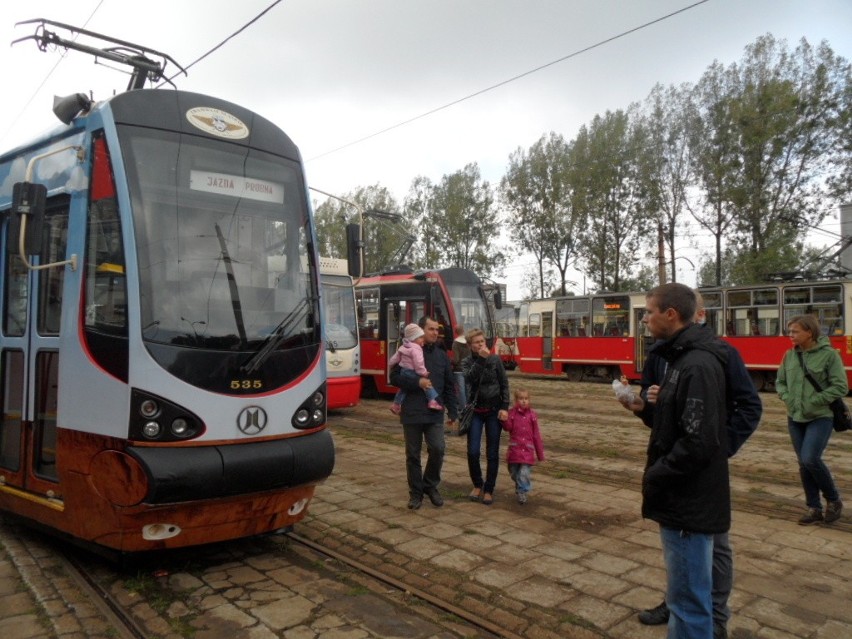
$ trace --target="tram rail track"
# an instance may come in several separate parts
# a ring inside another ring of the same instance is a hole
[[[334,550],[298,534],[289,532],[287,538],[312,550],[326,556],[385,584],[402,593],[413,596],[437,608],[457,617],[482,630],[501,639],[523,639],[522,636],[503,628],[476,614],[433,595],[420,588],[414,586],[367,565],[346,554]]]

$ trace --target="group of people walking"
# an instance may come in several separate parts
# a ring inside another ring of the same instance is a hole
[[[500,443],[503,430],[507,430],[510,439],[506,459],[509,472],[514,482],[518,503],[525,504],[531,489],[531,468],[537,461],[544,461],[544,451],[536,414],[530,405],[529,391],[519,388],[515,390],[514,405],[511,405],[508,379],[499,356],[491,354],[487,346],[484,332],[476,327],[465,334],[462,326],[454,327],[455,337],[451,356],[438,346],[439,323],[428,317],[422,317],[418,324],[406,326],[403,334],[422,337],[422,360],[427,375],[410,374],[399,362],[393,362],[389,380],[405,394],[403,398],[395,397],[391,410],[400,415],[406,445],[406,471],[409,489],[409,509],[419,509],[425,496],[438,508],[444,503],[438,488],[445,450],[443,413],[431,410],[430,401],[439,401],[447,411],[450,429],[457,428],[460,411],[464,404],[471,403],[473,414],[467,435],[467,460],[472,489],[468,498],[486,505],[492,505],[500,462]],[[422,468],[421,454],[424,440],[427,448],[427,464]],[[483,436],[485,441],[485,475],[482,470],[481,455]]]
[[[619,394],[619,400],[651,429],[642,486],[642,515],[658,523],[668,580],[663,603],[638,615],[643,624],[668,624],[668,639],[727,639],[728,599],[733,584],[733,556],[728,536],[731,523],[731,505],[728,461],[757,428],[763,407],[739,353],[704,327],[704,309],[700,294],[685,285],[673,283],[659,286],[647,293],[643,323],[657,341],[650,349],[642,374],[640,394]],[[460,413],[459,396],[474,406],[473,418],[467,436],[467,459],[472,488],[469,499],[492,505],[499,466],[500,437],[504,429],[511,434],[506,458],[519,503],[526,503],[532,464],[545,459],[538,422],[526,389],[516,389],[511,408],[508,379],[499,357],[490,353],[482,330],[456,331],[452,359],[437,345],[439,324],[426,316],[418,323],[425,336],[422,347],[427,376],[411,376],[394,366],[390,382],[407,392],[400,414],[405,440],[410,509],[419,509],[425,494],[436,507],[444,504],[438,489],[445,448],[443,413],[429,409],[426,390],[435,390],[454,428]],[[843,362],[811,314],[791,318],[786,326],[792,343],[778,370],[776,389],[788,412],[787,426],[796,456],[807,509],[798,524],[832,523],[840,517],[843,505],[831,474],[822,457],[832,432],[832,401],[849,393]],[[480,460],[483,433],[485,438],[486,469],[483,477]],[[426,468],[421,467],[422,441],[427,447]]]

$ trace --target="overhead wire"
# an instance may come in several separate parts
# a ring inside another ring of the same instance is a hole
[[[272,3],[241,27],[205,53],[185,67],[182,71],[163,81],[157,88],[161,87],[164,84],[169,83],[175,78],[188,70],[192,67],[206,58],[223,46],[232,39],[244,31],[255,23],[268,13],[272,9],[284,0],[274,0]]]
[[[575,51],[550,62],[541,65],[484,88],[440,106],[345,144],[307,159],[308,162],[324,157],[414,122],[494,90],[592,50],[627,36],[641,30],[671,18],[705,3],[711,0],[700,0],[692,4],[660,17]]]

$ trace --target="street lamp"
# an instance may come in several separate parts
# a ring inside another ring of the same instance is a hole
[[[684,256],[677,256],[672,259],[669,263],[672,267],[672,281],[675,282],[677,281],[676,272],[676,268],[675,261],[680,259],[688,262],[694,272],[696,271],[696,267],[692,260]]]

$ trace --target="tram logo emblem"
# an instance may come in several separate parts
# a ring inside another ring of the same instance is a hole
[[[240,431],[247,435],[254,435],[259,433],[267,426],[268,418],[266,412],[261,408],[257,406],[249,406],[244,409],[238,414],[237,421],[237,425]]]
[[[228,112],[210,107],[195,107],[187,111],[186,118],[192,125],[206,133],[229,139],[243,139],[249,135],[249,129],[242,121]]]

